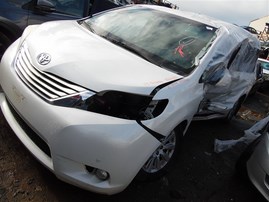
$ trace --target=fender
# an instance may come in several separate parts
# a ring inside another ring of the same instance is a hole
[[[14,41],[22,35],[23,30],[18,26],[11,21],[5,18],[0,16],[0,32],[2,32],[4,34],[13,41]]]

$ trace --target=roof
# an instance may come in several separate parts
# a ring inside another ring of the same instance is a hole
[[[219,34],[229,36],[229,38],[233,38],[237,41],[242,41],[246,39],[251,39],[252,42],[253,40],[253,44],[256,48],[260,48],[259,40],[258,42],[257,37],[252,35],[252,34],[245,30],[241,27],[221,20],[212,17],[197,13],[186,11],[178,10],[160,6],[150,5],[135,5],[133,6],[140,7],[146,7],[157,10],[162,11],[193,20],[219,29]]]

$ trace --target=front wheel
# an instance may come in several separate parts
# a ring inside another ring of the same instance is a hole
[[[170,170],[176,159],[178,153],[180,141],[182,134],[183,133],[177,134],[174,129],[169,135],[161,140],[161,144],[153,153],[141,169],[137,176],[137,179],[141,181],[147,180],[151,180],[156,179],[162,176],[169,170]]]

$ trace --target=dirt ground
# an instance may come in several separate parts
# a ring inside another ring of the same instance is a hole
[[[269,108],[269,97],[258,92],[257,94],[247,99],[237,116],[231,123],[225,123],[221,120],[193,122],[190,127],[183,141],[181,152],[177,163],[172,171],[162,178],[156,181],[140,183],[142,182],[133,181],[126,190],[119,194],[111,196],[103,196],[86,191],[67,184],[59,180],[36,160],[27,150],[18,139],[7,124],[0,110],[0,201],[41,201],[46,202],[81,201],[173,201],[187,202],[192,201],[230,202],[237,201],[241,202],[264,201],[263,197],[249,184],[236,178],[234,167],[236,161],[246,145],[241,144],[227,151],[218,154],[214,152],[214,142],[216,138],[224,140],[229,139],[237,139],[243,135],[243,131],[268,114]]]

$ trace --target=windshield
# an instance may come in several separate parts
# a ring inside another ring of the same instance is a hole
[[[148,8],[130,7],[126,9],[116,10],[94,16],[85,21],[90,30],[116,44],[136,53],[145,59],[159,66],[170,70],[179,74],[187,75],[194,69],[197,63],[197,59],[200,59],[206,52],[215,37],[216,28],[194,21],[174,15]]]

